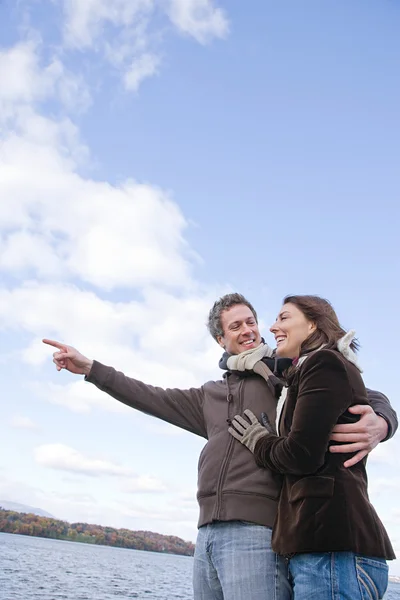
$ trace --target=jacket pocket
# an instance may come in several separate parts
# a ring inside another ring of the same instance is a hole
[[[388,584],[388,567],[386,562],[384,559],[355,556],[357,577],[360,589],[361,597],[364,600],[381,600],[385,594]]]
[[[305,498],[330,498],[333,496],[335,479],[333,477],[319,476],[308,476],[310,477],[303,478],[295,482],[290,489],[289,502],[292,503]]]

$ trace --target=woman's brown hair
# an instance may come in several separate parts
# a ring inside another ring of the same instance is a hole
[[[295,305],[303,314],[308,320],[316,325],[316,329],[302,344],[300,350],[300,356],[307,354],[319,348],[323,345],[327,349],[336,347],[338,340],[347,333],[340,324],[335,311],[329,301],[318,296],[310,295],[288,295],[283,299],[283,304],[291,303]],[[349,346],[356,351],[360,345],[354,339]]]

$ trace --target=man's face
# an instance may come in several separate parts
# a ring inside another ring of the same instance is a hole
[[[255,348],[261,344],[261,337],[256,320],[250,308],[242,304],[238,304],[222,312],[221,317],[222,329],[224,333],[223,336],[219,336],[217,340],[220,345],[230,354],[239,354],[244,351]]]

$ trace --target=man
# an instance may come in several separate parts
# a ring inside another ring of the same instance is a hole
[[[200,507],[199,528],[194,564],[194,600],[289,600],[291,592],[286,575],[286,562],[271,551],[271,530],[275,517],[280,490],[280,478],[267,470],[258,468],[252,455],[228,433],[228,424],[231,418],[248,408],[258,416],[266,412],[270,422],[274,424],[277,403],[274,387],[277,381],[268,365],[268,358],[257,362],[257,367],[265,365],[266,369],[239,371],[243,367],[236,363],[234,371],[226,370],[222,380],[206,382],[202,387],[185,390],[152,387],[85,357],[72,347],[49,340],[42,340],[58,349],[52,356],[58,370],[66,369],[73,373],[85,375],[85,379],[125,404],[208,439],[199,459],[198,498]],[[228,294],[216,302],[210,312],[208,326],[210,333],[228,355],[234,356],[261,352],[262,357],[270,354],[268,346],[264,346],[259,332],[256,312],[250,303],[240,294]],[[338,452],[356,451],[355,456],[344,463],[351,467],[381,441],[390,438],[397,428],[396,416],[387,399],[378,392],[370,392],[371,406],[354,407],[353,412],[362,416],[355,425],[341,425],[333,432],[332,439],[343,444],[329,449]]]

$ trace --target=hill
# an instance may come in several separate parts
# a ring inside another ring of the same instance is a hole
[[[22,504],[15,502],[4,500],[0,500],[0,506],[4,509],[18,512],[27,513],[31,513],[36,515],[51,518],[55,518],[51,514],[39,508],[34,507],[27,505]]]
[[[134,531],[127,529],[118,529],[85,523],[71,523],[48,517],[42,517],[32,513],[23,513],[5,509],[0,507],[0,532],[64,540],[125,548],[167,553],[190,556],[194,555],[194,544],[173,536],[168,536],[148,531]]]

